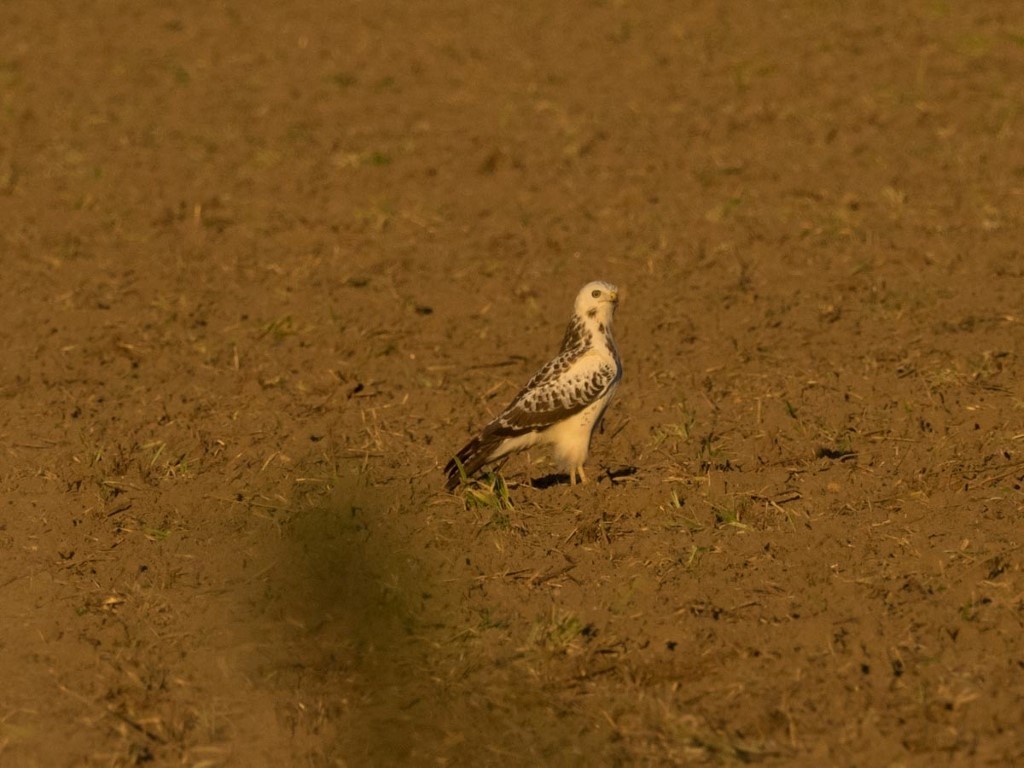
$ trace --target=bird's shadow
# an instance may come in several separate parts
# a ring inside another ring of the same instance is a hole
[[[569,475],[565,473],[551,473],[540,477],[528,480],[526,485],[536,489],[543,490],[560,485],[570,485]],[[597,483],[607,478],[614,486],[623,478],[637,474],[638,468],[634,466],[624,466],[616,469],[608,469],[597,477]]]
[[[552,473],[538,478],[528,480],[527,485],[533,488],[543,490],[559,485],[569,485],[570,483],[568,474]]]

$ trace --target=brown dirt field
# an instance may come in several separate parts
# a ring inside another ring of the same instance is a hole
[[[1005,0],[877,2],[466,2],[0,2],[0,762],[3,766],[772,765],[1007,765],[1024,763],[1024,231],[1024,18]],[[588,463],[591,484],[529,487],[553,468],[542,451],[505,466],[511,508],[443,492],[440,465],[555,351],[578,286],[598,277],[624,289],[616,329],[626,374]]]

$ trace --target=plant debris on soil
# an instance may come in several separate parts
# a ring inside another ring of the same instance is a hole
[[[0,3],[0,766],[777,765],[1008,765],[1024,763],[1024,299],[1024,23],[1003,1],[872,3],[570,0],[564,3],[138,2]],[[615,333],[626,372],[589,457],[589,483],[570,488],[543,450],[532,451],[450,495],[440,469],[556,349],[578,287],[597,278],[623,289]]]

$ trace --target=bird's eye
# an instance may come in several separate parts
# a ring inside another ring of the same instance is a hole
[[[596,289],[592,291],[592,297],[597,298],[601,297],[601,291],[598,289]]]

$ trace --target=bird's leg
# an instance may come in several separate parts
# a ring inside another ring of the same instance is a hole
[[[585,484],[588,480],[582,465],[580,465],[577,469],[580,479],[581,484]]]
[[[569,473],[570,485],[574,487],[576,484],[576,472],[575,468],[571,468]]]

